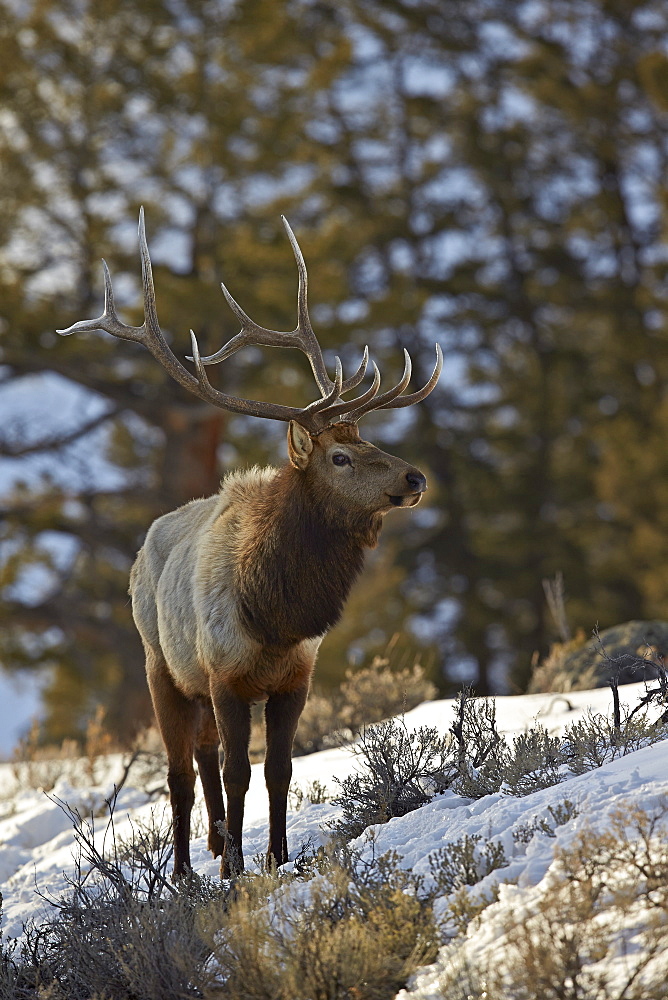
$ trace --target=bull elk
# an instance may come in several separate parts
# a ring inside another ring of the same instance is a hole
[[[421,471],[360,438],[357,423],[370,410],[404,407],[424,399],[435,387],[443,364],[439,345],[434,372],[422,390],[406,395],[412,364],[406,351],[403,375],[395,386],[379,395],[380,373],[374,363],[372,385],[354,399],[341,398],[362,383],[368,365],[368,348],[356,373],[344,380],[339,358],[332,381],[308,316],[306,265],[289,223],[283,221],[298,267],[298,324],[293,332],[279,332],[256,326],[222,285],[226,300],[241,324],[241,331],[215,354],[202,359],[191,330],[193,375],[175,358],[158,324],[150,257],[140,210],[139,237],[145,317],[141,327],[126,326],[117,316],[109,271],[104,260],[105,306],[101,317],[75,323],[61,334],[98,330],[143,344],[177,382],[205,401],[232,412],[288,422],[288,463],[280,468],[253,469],[228,475],[215,496],[195,500],[153,522],[131,571],[130,584],[134,619],[145,647],[147,677],[157,721],[166,747],[174,842],[174,874],[181,877],[190,867],[189,841],[197,762],[208,814],[208,847],[220,860],[223,877],[243,866],[242,829],[245,796],[250,782],[249,744],[251,703],[265,701],[266,753],[264,770],[270,805],[268,860],[280,865],[287,861],[286,802],[292,772],[291,751],[297,724],[305,703],[318,649],[325,634],[339,619],[351,585],[362,568],[365,549],[375,547],[384,517],[391,509],[416,506],[427,484]],[[245,345],[299,348],[308,357],[320,396],[303,408],[237,398],[211,387],[204,366],[223,361]],[[227,800],[227,818],[221,785],[219,743],[223,748],[222,777]]]

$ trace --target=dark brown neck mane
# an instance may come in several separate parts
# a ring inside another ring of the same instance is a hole
[[[238,598],[242,624],[251,637],[265,645],[283,647],[323,634],[339,620],[351,586],[363,567],[364,549],[375,545],[381,525],[381,516],[344,508],[329,497],[321,497],[308,475],[290,466],[280,469],[248,514],[253,523],[252,539],[242,554],[238,568]]]

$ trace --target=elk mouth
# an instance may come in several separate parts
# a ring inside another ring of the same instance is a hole
[[[388,498],[391,504],[396,507],[412,507],[419,503],[422,495],[421,491],[413,494],[403,495],[392,495],[388,494]]]

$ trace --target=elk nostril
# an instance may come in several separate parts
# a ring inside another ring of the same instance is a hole
[[[416,472],[410,472],[406,474],[406,480],[409,486],[417,492],[422,492],[427,489],[426,478],[423,474]]]

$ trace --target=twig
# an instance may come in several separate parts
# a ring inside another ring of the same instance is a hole
[[[114,788],[114,793],[106,801],[108,806],[110,806],[110,800],[113,798],[115,802],[128,777],[132,767],[140,757],[142,752],[138,747],[131,754],[127,762],[124,766],[123,772],[118,783],[115,783]]]
[[[543,579],[542,583],[548,608],[562,643],[571,639],[571,631],[568,623],[565,606],[565,593],[563,573],[558,570],[553,579]]]

